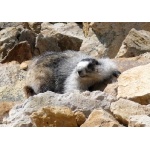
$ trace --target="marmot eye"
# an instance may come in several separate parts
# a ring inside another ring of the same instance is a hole
[[[94,68],[93,64],[88,64],[87,68],[91,70]]]

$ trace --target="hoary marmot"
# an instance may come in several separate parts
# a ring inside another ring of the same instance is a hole
[[[28,71],[26,79],[26,85],[24,88],[25,94],[27,98],[36,94],[41,93],[48,91],[52,91],[58,93],[62,93],[71,92],[74,90],[86,91],[87,90],[96,83],[100,82],[113,75],[116,76],[120,73],[117,69],[116,65],[113,61],[108,58],[98,59],[98,60],[92,57],[81,52],[72,51],[70,50],[66,50],[68,51],[60,52],[47,52],[33,59]]]

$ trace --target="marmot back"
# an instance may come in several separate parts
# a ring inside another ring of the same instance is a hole
[[[103,59],[97,60],[86,54],[79,52],[68,50],[67,51],[61,52],[47,52],[33,59],[28,71],[26,79],[26,85],[24,88],[25,93],[26,97],[32,96],[36,94],[41,93],[48,91],[52,91],[57,93],[61,93],[72,92],[73,90],[77,90],[84,91],[89,89],[89,87],[100,81],[101,81],[117,72],[117,68],[115,64],[109,59]]]

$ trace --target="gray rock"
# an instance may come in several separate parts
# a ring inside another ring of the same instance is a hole
[[[23,88],[25,84],[25,81],[26,71],[22,70],[20,70],[20,64],[14,61],[11,61],[13,62],[2,64],[0,64],[0,71],[1,75],[0,80],[0,101],[20,101],[24,100],[25,96],[24,98]]]
[[[106,110],[109,111],[110,106],[111,102],[115,101],[115,98],[111,96],[99,91],[89,92],[87,91],[82,93],[78,91],[74,91],[73,93],[59,94],[58,94],[48,91],[49,92],[41,93],[30,98],[26,100],[22,103],[23,104],[17,105],[9,112],[9,117],[4,119],[4,123],[10,124],[12,126],[32,126],[32,121],[31,123],[30,115],[43,107],[48,106],[64,106],[68,107],[73,111],[79,111],[83,112],[87,117],[90,114],[93,109],[101,107]]]
[[[146,115],[133,115],[135,116],[130,116],[129,121],[129,125],[127,126],[132,127],[150,127],[150,117]]]

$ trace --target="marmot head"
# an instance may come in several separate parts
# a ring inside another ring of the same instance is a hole
[[[102,78],[102,80],[107,78],[113,75],[113,76],[118,77],[120,73],[117,69],[116,65],[113,61],[108,58],[102,59],[97,60],[92,58],[85,58],[87,59],[83,59],[77,64],[76,71],[78,73],[79,77],[83,79],[86,78],[84,79],[91,78],[96,78],[101,80]]]

